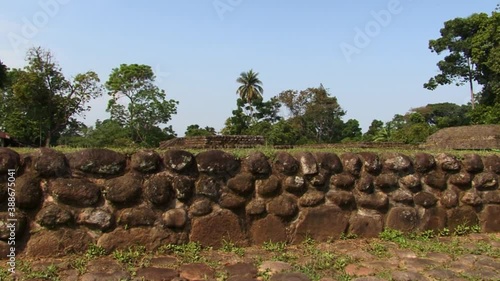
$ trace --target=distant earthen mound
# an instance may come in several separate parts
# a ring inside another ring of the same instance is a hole
[[[197,149],[207,149],[230,148],[251,148],[266,144],[263,136],[235,135],[226,135],[224,136],[202,136],[186,137],[176,138],[171,140],[165,141],[160,143],[160,149],[182,148],[184,149],[188,148]]]
[[[426,142],[423,146],[428,149],[500,149],[500,125],[475,125],[471,126],[465,126],[445,128],[440,130],[427,138]]]

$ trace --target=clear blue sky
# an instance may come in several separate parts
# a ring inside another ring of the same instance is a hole
[[[52,51],[67,77],[89,70],[97,71],[103,83],[107,80],[112,69],[123,63],[138,63],[152,66],[158,77],[158,85],[166,91],[168,97],[179,101],[178,113],[170,123],[181,137],[190,123],[213,127],[220,130],[236,105],[236,79],[241,72],[254,68],[264,85],[264,98],[268,99],[287,89],[301,90],[323,84],[347,112],[345,119],[358,119],[364,132],[373,119],[388,121],[397,113],[403,114],[411,108],[439,102],[467,103],[469,95],[467,87],[443,87],[433,92],[423,89],[422,84],[437,73],[436,63],[440,57],[428,50],[428,40],[437,38],[444,21],[478,12],[492,13],[497,4],[496,0],[473,1],[467,0],[362,0],[355,1],[315,0],[168,0],[164,1],[70,0],[10,1],[0,0],[0,59],[10,67],[23,67],[26,49],[39,45]],[[91,103],[92,109],[87,115],[85,123],[92,126],[96,120],[110,117],[105,111],[108,95]],[[341,47],[350,46],[357,52],[347,56]],[[369,33],[363,43],[357,30]],[[389,15],[378,20],[374,14]]]

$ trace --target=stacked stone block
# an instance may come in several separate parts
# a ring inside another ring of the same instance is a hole
[[[184,148],[199,149],[210,149],[233,148],[251,148],[263,145],[265,144],[265,140],[263,136],[243,135],[216,135],[212,136],[202,136],[186,137],[176,138],[171,140],[165,141],[160,143],[160,149]]]
[[[95,243],[109,251],[140,245],[152,250],[166,244],[197,241],[206,246],[220,247],[224,239],[243,246],[263,243],[267,241],[297,243],[308,237],[322,241],[337,239],[344,233],[352,233],[362,237],[375,237],[386,227],[408,232],[454,228],[460,225],[480,225],[483,232],[500,232],[500,191],[498,187],[498,176],[500,172],[500,158],[494,154],[488,156],[466,155],[460,160],[451,155],[418,153],[411,157],[397,153],[376,154],[367,152],[337,154],[322,152],[304,152],[293,154],[281,151],[271,158],[257,151],[241,160],[228,153],[217,150],[206,151],[195,155],[183,150],[170,150],[160,153],[150,150],[143,150],[129,156],[105,149],[88,149],[66,155],[45,147],[32,154],[20,155],[6,147],[0,149],[0,252],[8,251],[7,207],[7,168],[17,168],[16,191],[18,252],[30,256],[58,256],[85,251],[89,244]]]

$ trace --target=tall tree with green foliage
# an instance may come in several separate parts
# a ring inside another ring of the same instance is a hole
[[[444,23],[444,27],[441,30],[441,38],[429,41],[429,48],[438,54],[445,52],[447,55],[437,64],[439,68],[440,73],[429,80],[429,82],[424,84],[425,88],[433,90],[439,85],[454,84],[458,85],[469,84],[471,100],[472,111],[476,110],[476,107],[488,107],[486,108],[480,108],[481,113],[487,111],[500,102],[500,14],[497,6],[497,11],[493,11],[491,15],[485,13],[475,14],[465,18],[455,18]],[[471,116],[480,117],[472,120],[474,123],[484,123],[479,114],[472,114]],[[474,92],[474,82],[482,86],[482,90],[476,94]]]
[[[148,146],[156,146],[161,138],[166,139],[169,134],[174,134],[170,126],[165,129],[158,128],[160,125],[168,123],[176,112],[178,102],[171,99],[167,101],[165,91],[159,88],[154,84],[155,80],[155,76],[150,66],[135,64],[123,64],[118,68],[113,69],[111,74],[105,85],[111,98],[107,109],[111,115],[111,119],[116,121],[129,130],[130,135],[135,142]],[[119,103],[120,99],[125,99],[125,103]]]
[[[309,140],[318,143],[333,143],[342,140],[342,131],[344,127],[344,123],[341,119],[346,113],[339,105],[336,97],[331,96],[327,89],[321,85],[316,88],[309,88],[300,92],[290,90],[282,92],[278,96],[278,100],[290,111],[291,116],[288,120],[294,125],[299,132]]]
[[[28,65],[22,69],[14,69],[8,72],[9,82],[6,90],[1,92],[1,99],[4,106],[0,113],[0,126],[22,142],[34,144],[37,140],[40,145],[48,146],[56,143],[56,137],[71,123],[75,121],[76,115],[82,115],[91,108],[86,104],[92,99],[102,95],[102,88],[99,83],[99,79],[96,73],[91,71],[81,74],[77,74],[72,81],[65,78],[62,71],[51,52],[40,47],[29,49],[27,56]]]
[[[500,10],[497,5],[497,10],[492,13],[492,15],[486,18],[481,22],[477,32],[472,41],[472,59],[477,65],[480,75],[477,82],[484,87],[483,88],[478,98],[479,103],[480,105],[491,106],[500,103]]]
[[[435,132],[437,129],[436,125],[431,124],[422,114],[418,112],[411,111],[404,115],[396,114],[391,121],[387,122],[385,126],[377,132],[373,140],[376,142],[388,142],[388,141],[412,144],[424,143],[428,136]]]
[[[257,135],[262,135],[263,133],[262,129],[266,128],[261,123],[266,123],[270,126],[283,118],[279,114],[281,104],[279,102],[276,98],[272,98],[268,101],[263,101],[262,99],[254,100],[250,105],[246,106],[246,102],[239,98],[237,100],[237,109],[232,111],[232,116],[227,119],[225,123],[225,126],[222,131],[222,135],[240,135],[244,134]],[[249,106],[256,111],[249,114],[246,113],[244,109],[248,108]]]
[[[384,123],[380,120],[374,119],[371,123],[367,131],[363,136],[363,140],[368,141],[374,141],[375,137],[380,130],[384,127]]]
[[[418,113],[424,118],[425,122],[431,126],[435,126],[439,129],[449,127],[470,125],[470,118],[468,117],[468,113],[470,109],[470,106],[464,105],[459,105],[451,103],[437,103],[435,104],[429,104],[425,106],[411,109],[409,113]]]
[[[295,129],[297,128],[293,126],[286,120],[281,120],[276,123],[272,125],[270,129],[265,133],[266,140],[269,144],[276,145],[294,145],[298,143],[301,139],[300,132]]]
[[[287,90],[280,93],[276,98],[288,109],[290,118],[295,118],[304,115],[307,107],[312,101],[313,97],[313,92],[306,90],[302,91],[292,90]]]
[[[244,112],[244,108],[245,102],[241,98],[237,98],[237,108],[232,111],[232,116],[226,119],[225,123],[225,127],[222,129],[221,133],[224,135],[240,135],[245,134],[250,126],[251,122],[251,117]]]
[[[354,119],[350,119],[343,125],[342,132],[342,142],[349,142],[360,141],[362,137],[362,131],[360,127],[359,121],[358,121]]]
[[[6,64],[5,66],[1,60],[0,61],[0,89],[2,89],[6,86],[7,80],[7,69],[8,71]]]
[[[472,60],[473,37],[477,34],[480,25],[489,16],[483,13],[481,14],[474,14],[467,18],[457,18],[445,22],[444,27],[440,31],[442,37],[429,41],[429,49],[439,55],[445,51],[449,54],[442,60],[437,63],[440,73],[430,79],[429,82],[424,84],[425,88],[432,90],[436,89],[438,85],[443,85],[455,83],[458,86],[468,83],[470,88],[471,104],[473,109],[475,104],[473,83],[479,78],[478,64]]]
[[[193,124],[188,126],[185,133],[185,136],[211,136],[216,135],[216,132],[214,128],[212,127],[207,126],[203,128],[201,127],[197,124]]]

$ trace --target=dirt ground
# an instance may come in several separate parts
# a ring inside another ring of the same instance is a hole
[[[403,235],[397,232],[384,232],[379,238],[363,239],[352,237],[343,237],[337,241],[319,243],[308,238],[300,245],[287,245],[283,243],[269,243],[259,246],[240,248],[229,242],[224,243],[223,247],[217,250],[202,247],[195,242],[184,245],[166,245],[154,252],[147,252],[141,246],[105,254],[102,249],[94,245],[90,247],[85,254],[68,256],[55,259],[48,258],[32,260],[19,257],[14,274],[9,273],[5,262],[1,264],[0,280],[59,280],[78,281],[101,280],[173,280],[177,281],[212,280],[240,281],[253,280],[356,280],[360,281],[383,280],[500,280],[500,234],[484,234],[474,233],[462,236],[448,235],[434,235],[428,232],[418,235]]]

